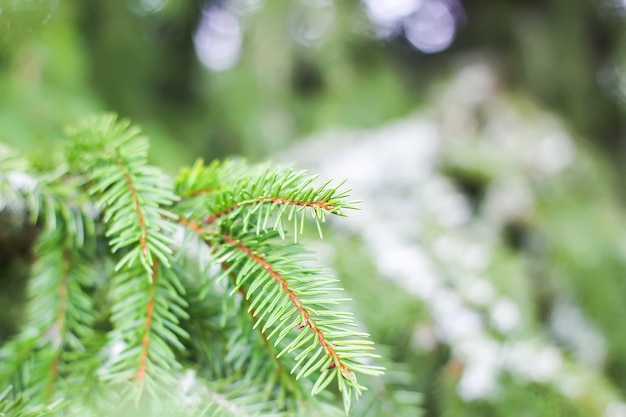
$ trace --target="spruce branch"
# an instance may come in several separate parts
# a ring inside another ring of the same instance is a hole
[[[166,208],[177,200],[166,176],[157,169],[147,164],[148,148],[147,138],[140,136],[140,131],[125,121],[118,122],[113,114],[104,117],[88,119],[69,131],[74,140],[69,151],[74,168],[80,173],[87,176],[91,183],[89,193],[98,197],[98,204],[104,208],[104,221],[107,225],[107,234],[113,253],[127,251],[118,261],[115,269],[120,270],[137,262],[143,266],[148,280],[152,279],[153,264],[157,258],[167,267],[171,265],[172,244],[171,235],[176,227],[168,220],[176,217]]]
[[[206,293],[206,281],[199,281],[196,274],[191,274],[181,273],[187,292],[189,318],[181,323],[191,336],[184,341],[187,348],[181,355],[183,362],[195,371],[187,371],[183,377],[185,381],[193,380],[192,388],[186,395],[201,401],[207,406],[207,416],[278,416],[286,415],[278,410],[291,410],[294,403],[285,403],[282,383],[276,379],[276,368],[277,360],[270,360],[255,330],[251,328],[246,311],[234,306],[241,301],[234,297],[225,297],[220,290]],[[194,319],[202,316],[202,321]]]
[[[288,403],[297,404],[304,401],[306,391],[303,385],[298,382],[279,357],[276,348],[268,338],[268,332],[263,330],[260,325],[256,310],[252,308],[250,300],[244,287],[240,286],[238,290],[245,304],[245,308],[238,311],[246,317],[239,321],[240,325],[238,330],[234,332],[228,343],[229,349],[228,357],[239,361],[237,368],[242,368],[242,362],[246,363],[247,372],[244,378],[254,384],[263,386],[266,399],[270,399],[272,394],[277,398],[278,408],[283,409],[288,408]],[[236,277],[235,273],[228,273],[233,286],[236,286]],[[225,270],[232,271],[226,262],[222,264]],[[258,338],[252,338],[249,332],[254,332],[258,333]],[[243,353],[240,346],[245,346],[248,345]],[[251,320],[253,329],[248,328]],[[274,361],[267,361],[269,355]],[[251,338],[255,343],[250,346]],[[259,349],[256,345],[261,345],[263,349]],[[260,338],[261,343],[257,343]]]
[[[151,411],[159,408],[150,399],[185,397],[179,378],[192,368],[201,377],[194,386],[193,415],[284,415],[283,411],[303,415],[336,414],[327,387],[335,381],[348,411],[351,401],[365,389],[357,380],[357,374],[379,376],[383,369],[368,362],[377,357],[367,334],[354,329],[358,327],[351,314],[335,310],[343,290],[337,287],[338,280],[311,265],[312,259],[301,244],[285,242],[286,224],[291,223],[295,236],[301,234],[307,218],[311,216],[320,232],[327,215],[345,215],[345,210],[355,208],[342,184],[317,183],[317,178],[288,168],[247,164],[242,161],[213,162],[207,166],[201,161],[182,171],[174,182],[147,162],[148,143],[139,130],[111,115],[87,119],[70,130],[71,141],[65,149],[67,161],[48,173],[34,170],[15,152],[0,145],[0,193],[13,196],[40,232],[30,286],[29,318],[16,339],[0,347],[0,383],[7,384],[20,379],[19,391],[48,403],[63,394],[85,399],[101,383],[122,403],[149,401]],[[210,263],[203,263],[198,254],[190,253],[176,235],[181,228],[192,231],[210,254]],[[189,415],[188,411],[174,407],[173,414]],[[193,258],[197,265],[191,268],[187,258]],[[305,392],[320,396],[312,400]]]
[[[208,213],[202,220],[188,210],[182,213],[206,224],[218,224],[236,219],[242,222],[244,231],[253,230],[258,234],[269,229],[276,230],[284,239],[285,231],[284,221],[293,222],[294,240],[302,233],[308,210],[316,224],[320,237],[322,237],[321,224],[325,222],[326,215],[331,214],[342,216],[347,209],[355,209],[356,202],[346,200],[350,191],[342,188],[344,181],[332,186],[331,181],[315,186],[316,176],[307,176],[305,171],[298,172],[282,167],[260,166],[246,166],[239,161],[235,166],[240,170],[238,176],[231,175],[233,165],[225,164],[225,173],[221,174],[219,163],[204,167],[198,161],[191,170],[183,171],[176,181],[178,191],[183,196],[203,196],[204,210]],[[218,184],[219,179],[224,180]]]
[[[64,405],[62,401],[57,401],[46,405],[38,404],[33,404],[26,396],[18,394],[19,395],[11,394],[14,390],[12,386],[7,386],[0,394],[0,416],[15,417],[50,417],[58,415]]]
[[[182,168],[176,180],[175,185],[176,194],[180,196],[182,201],[189,200],[196,197],[216,192],[224,188],[225,185],[237,180],[251,169],[241,160],[230,160],[224,161],[214,160],[207,166],[202,159],[198,159],[193,166]]]
[[[206,241],[213,250],[215,262],[219,262],[223,270],[221,277],[229,276],[233,284],[230,294],[241,293],[246,301],[245,305],[253,320],[253,328],[258,328],[264,340],[282,348],[276,355],[277,359],[287,353],[294,353],[296,362],[291,371],[297,380],[308,377],[316,372],[320,374],[311,390],[312,394],[318,394],[336,379],[344,401],[344,406],[347,413],[353,396],[359,397],[364,387],[358,383],[355,372],[376,376],[382,374],[382,368],[362,363],[369,358],[378,358],[371,351],[372,343],[367,340],[368,335],[354,330],[356,324],[349,313],[336,312],[332,306],[342,301],[330,295],[341,290],[332,286],[337,280],[324,274],[315,268],[303,266],[306,261],[310,261],[301,245],[278,243],[272,240],[279,236],[271,232],[262,235],[240,232],[237,237],[207,229],[196,222],[181,217],[180,222]],[[304,329],[308,330],[295,335],[289,334]]]
[[[147,386],[149,391],[154,393],[166,391],[175,383],[170,370],[179,368],[174,351],[185,349],[181,341],[189,335],[180,325],[180,320],[187,318],[186,308],[187,303],[183,297],[184,290],[173,271],[157,261],[153,267],[153,275],[150,281],[142,279],[143,270],[139,265],[116,273],[113,279],[112,297],[114,301],[111,317],[114,327],[109,336],[109,345],[123,347],[119,355],[114,356],[104,378],[118,384],[123,384],[127,381],[134,381],[140,390]]]
[[[94,336],[93,326],[97,316],[92,300],[86,291],[90,287],[94,285],[94,275],[91,263],[83,251],[75,247],[70,237],[63,233],[64,227],[55,231],[45,232],[40,235],[35,250],[37,260],[34,266],[28,292],[30,301],[26,324],[15,339],[3,346],[0,356],[8,360],[0,366],[0,381],[7,382],[17,376],[23,374],[24,366],[31,368],[26,379],[21,378],[29,395],[38,397],[47,402],[53,399],[62,373],[64,379],[77,378],[84,382],[87,375],[85,369],[93,368],[93,360],[80,354],[86,350],[85,346]],[[11,351],[20,351],[25,353],[14,355]],[[29,355],[33,363],[26,365]]]
[[[111,319],[115,327],[110,334],[110,343],[124,346],[121,354],[113,359],[108,379],[118,383],[133,379],[141,389],[145,383],[151,391],[167,389],[172,382],[167,373],[177,365],[173,349],[183,349],[180,339],[188,336],[178,323],[186,317],[184,289],[172,268],[173,259],[172,242],[175,225],[171,220],[177,217],[168,209],[177,199],[169,179],[157,169],[147,164],[148,143],[138,130],[125,121],[118,122],[114,115],[104,117],[88,119],[69,132],[74,140],[69,149],[70,161],[77,172],[87,177],[89,184],[89,193],[98,198],[98,204],[104,208],[103,220],[107,225],[106,233],[113,253],[122,255],[117,258],[112,293],[113,303]]]
[[[296,364],[292,368],[291,373],[296,373],[296,380],[320,373],[312,389],[312,394],[317,394],[327,387],[333,380],[337,381],[347,412],[353,395],[358,397],[364,388],[358,383],[355,372],[372,375],[380,375],[383,369],[361,361],[378,357],[372,353],[372,343],[367,339],[368,335],[354,330],[357,326],[349,313],[338,312],[332,306],[341,301],[331,295],[340,290],[331,286],[338,280],[324,274],[318,269],[302,265],[309,259],[303,255],[303,248],[296,244],[279,244],[270,241],[277,236],[273,233],[259,236],[244,232],[236,237],[226,234],[220,235],[222,246],[215,256],[219,261],[234,265],[229,271],[236,275],[235,284],[232,293],[245,286],[249,312],[255,310],[255,323],[273,344],[281,347],[278,358],[287,353],[295,355]]]
[[[22,227],[26,224],[35,225],[42,228],[46,231],[53,231],[58,228],[64,228],[64,232],[75,241],[76,246],[81,247],[89,235],[94,235],[93,210],[90,200],[80,193],[81,180],[72,176],[68,171],[68,167],[62,164],[49,172],[40,172],[32,168],[28,160],[24,158],[16,151],[0,143],[0,211],[10,216],[20,216],[21,220],[13,222],[12,227]]]
[[[276,389],[281,393],[277,395],[280,409],[286,407],[285,402],[292,397],[299,401],[303,400],[304,391],[278,357],[274,346],[269,340],[266,333],[258,325],[257,313],[251,306],[244,287],[239,285],[238,292],[242,298],[246,309],[236,309],[231,305],[222,307],[222,322],[225,327],[225,316],[230,309],[237,312],[235,325],[231,324],[231,335],[227,344],[228,352],[226,359],[232,365],[232,369],[244,370],[245,378],[250,384],[261,385],[265,387],[262,391],[266,394],[265,401],[270,399],[272,394]],[[215,254],[217,249],[211,240],[204,240],[205,231],[202,226],[193,221],[180,217],[179,222],[194,234],[208,249],[210,253]],[[236,287],[236,276],[232,267],[225,261],[220,264],[223,274],[228,276],[232,287]],[[249,333],[255,331],[259,335],[258,339]],[[268,355],[273,358],[273,361],[267,361]],[[206,294],[205,290],[200,290],[199,293]],[[253,326],[249,327],[251,319]],[[262,349],[258,349],[258,345],[262,346]],[[201,294],[200,299],[205,297]],[[261,344],[257,343],[260,338]],[[244,319],[241,313],[246,316]]]

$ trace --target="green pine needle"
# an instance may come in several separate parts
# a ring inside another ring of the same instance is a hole
[[[337,308],[347,300],[336,279],[315,265],[316,259],[296,240],[304,231],[305,223],[314,223],[320,238],[328,215],[344,216],[347,210],[356,208],[342,182],[322,181],[301,171],[268,165],[250,165],[241,160],[205,163],[199,160],[173,180],[148,163],[148,141],[136,128],[112,115],[88,118],[69,130],[70,141],[63,150],[63,161],[52,171],[36,171],[16,152],[0,144],[0,198],[12,199],[38,233],[25,322],[16,337],[0,346],[0,384],[16,388],[0,394],[0,414],[31,417],[52,415],[61,409],[67,414],[121,415],[140,406],[154,415],[235,416],[275,416],[338,415],[332,392],[340,392],[345,413],[366,388],[358,380],[382,375],[369,335],[361,331],[352,315]],[[195,376],[191,385],[181,382],[191,373]],[[294,243],[284,240],[293,229]]]

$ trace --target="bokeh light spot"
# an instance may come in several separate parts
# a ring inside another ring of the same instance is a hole
[[[425,53],[434,53],[442,51],[448,48],[453,42],[456,30],[456,22],[453,13],[445,2],[441,1],[426,1],[418,11],[405,19],[403,26],[407,40],[417,49]]]
[[[238,61],[240,57],[243,38],[243,28],[237,15],[231,11],[225,8],[217,6],[209,6],[203,10],[201,21],[194,36],[194,42],[196,53],[203,65],[214,71],[224,71],[233,67]]]

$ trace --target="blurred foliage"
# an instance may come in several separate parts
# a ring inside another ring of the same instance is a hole
[[[364,208],[332,238],[332,248],[321,251],[333,260],[356,302],[359,315],[367,322],[376,340],[390,347],[392,357],[407,363],[417,377],[415,382],[424,396],[426,416],[463,416],[467,415],[618,416],[626,407],[624,401],[625,352],[623,332],[626,260],[623,237],[626,223],[610,167],[590,145],[578,143],[559,120],[524,95],[505,90],[489,64],[479,61],[461,66],[453,76],[431,90],[428,103],[414,116],[371,130],[342,130],[313,135],[283,156],[313,170],[347,175]]]
[[[44,0],[13,2],[4,0],[0,17],[2,103],[2,136],[17,142],[46,139],[75,116],[101,109],[114,110],[141,123],[152,137],[157,137],[164,154],[154,156],[172,169],[198,155],[209,157],[241,152],[255,159],[263,159],[273,150],[286,147],[293,138],[339,124],[372,128],[386,120],[405,115],[421,103],[428,85],[448,72],[455,60],[479,50],[495,57],[511,85],[526,89],[569,119],[576,129],[614,155],[622,155],[624,130],[620,83],[623,12],[615,2],[561,2],[491,1],[463,3],[466,17],[460,24],[456,41],[451,48],[433,56],[417,52],[400,34],[376,40],[360,1],[322,2],[239,0],[223,1],[113,0],[105,2]],[[229,71],[213,72],[204,68],[195,55],[193,35],[207,6],[230,6],[239,15],[244,32],[241,59]],[[318,41],[307,43],[298,39],[298,24],[308,24],[305,18],[322,5],[329,6],[330,29]]]

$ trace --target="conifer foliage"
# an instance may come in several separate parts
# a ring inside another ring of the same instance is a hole
[[[354,206],[342,184],[320,183],[315,177],[287,168],[233,161],[193,164],[173,180],[147,162],[148,142],[138,129],[112,115],[89,118],[69,131],[70,139],[55,169],[36,169],[11,149],[0,147],[0,191],[22,205],[28,221],[38,228],[24,321],[16,335],[0,347],[0,387],[10,387],[0,395],[0,415],[122,415],[138,407],[148,415],[240,416],[247,415],[335,415],[335,397],[341,397],[346,414],[364,389],[358,377],[381,375],[383,369],[372,364],[377,356],[367,334],[362,332],[351,314],[340,309],[344,299],[337,280],[315,264],[318,260],[297,241],[307,221],[315,224],[320,235],[326,216],[342,216]]]

